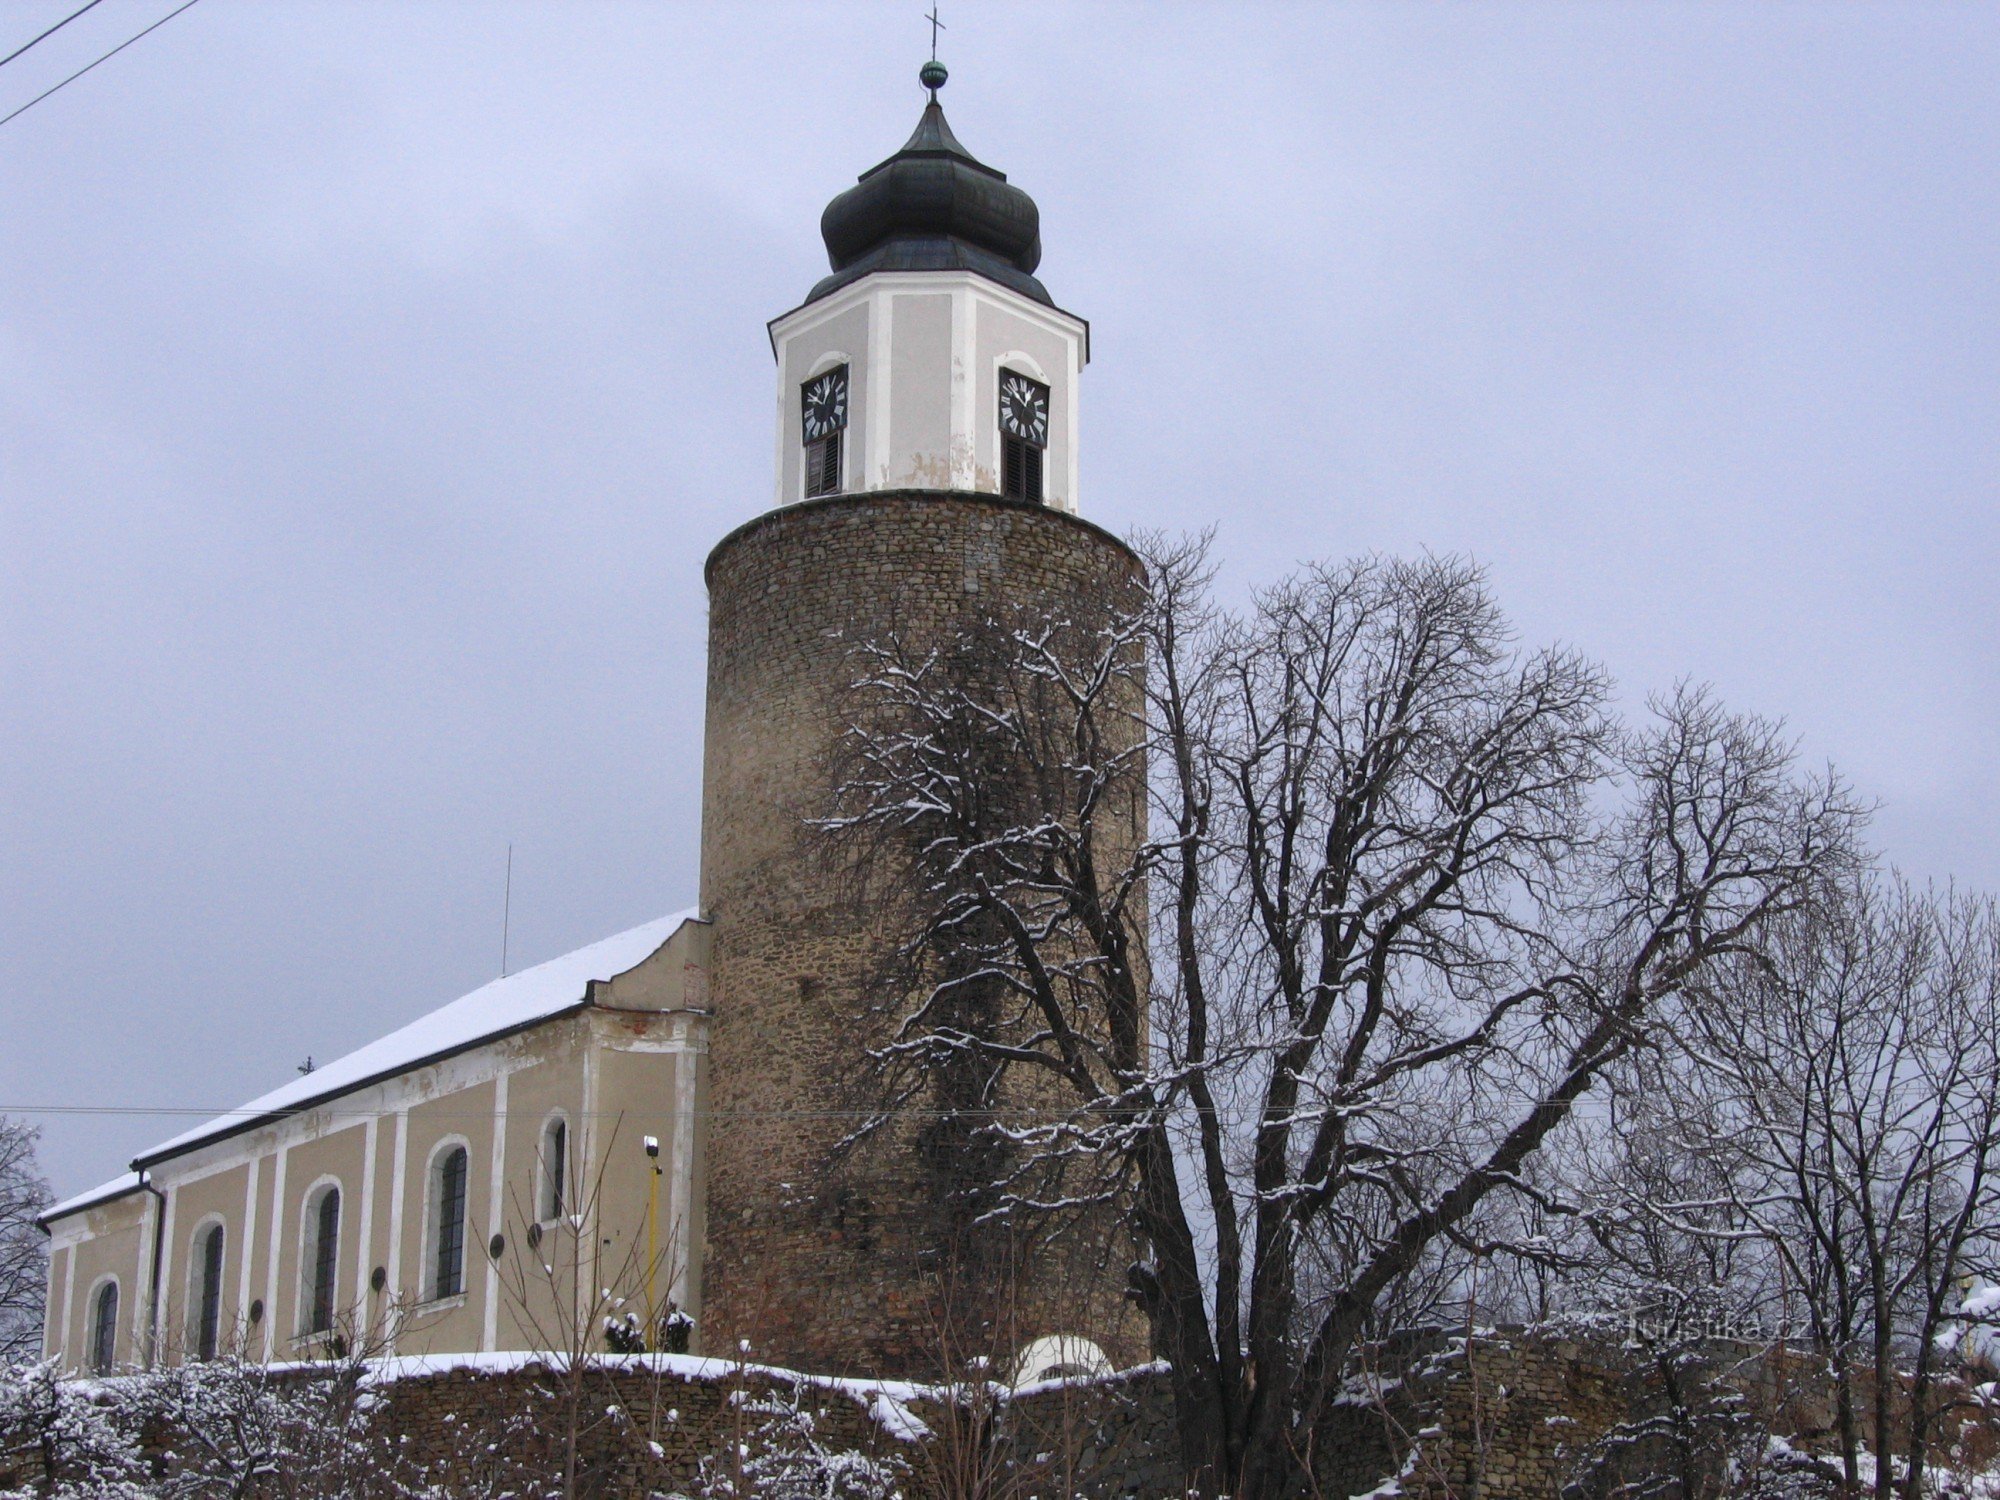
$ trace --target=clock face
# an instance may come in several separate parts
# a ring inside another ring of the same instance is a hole
[[[804,437],[809,441],[819,440],[845,427],[847,419],[848,369],[843,365],[820,375],[807,382],[802,389],[802,416]]]
[[[1048,429],[1049,392],[1046,386],[1011,371],[1001,371],[999,418],[1003,432],[1039,447],[1046,446]]]

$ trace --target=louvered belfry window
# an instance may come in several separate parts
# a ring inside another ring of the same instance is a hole
[[[842,490],[842,448],[848,417],[848,366],[842,365],[813,376],[801,385],[801,428],[804,447],[804,475],[803,494],[807,498],[838,493]]]
[[[840,480],[842,433],[837,432],[808,444],[807,452],[806,494],[808,498],[839,493],[841,487]]]
[[[1043,498],[1043,471],[1042,450],[1020,439],[1007,437],[1003,439],[1003,495],[1040,504]]]

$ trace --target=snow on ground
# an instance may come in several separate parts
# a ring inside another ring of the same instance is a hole
[[[721,1358],[663,1353],[588,1356],[591,1367],[677,1376],[684,1379],[719,1382],[740,1374],[842,1394],[860,1404],[891,1435],[907,1442],[927,1436],[930,1430],[909,1407],[914,1401],[938,1398],[936,1389],[919,1383],[881,1379],[857,1379],[803,1373],[779,1367]],[[368,1383],[378,1383],[463,1371],[502,1373],[537,1367],[560,1369],[564,1356],[532,1351],[502,1351],[478,1353],[385,1356],[364,1361]],[[326,1370],[325,1363],[304,1363],[270,1365],[273,1370]]]
[[[1074,1386],[1103,1386],[1126,1381],[1143,1376],[1165,1374],[1169,1367],[1165,1361],[1154,1361],[1104,1375],[1057,1376],[1046,1379],[1023,1383],[1011,1388],[1010,1395],[1017,1398],[1058,1390]]]

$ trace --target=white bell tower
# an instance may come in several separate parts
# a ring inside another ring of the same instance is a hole
[[[828,494],[905,489],[981,492],[1077,511],[1078,379],[1089,354],[1087,322],[1058,308],[1033,274],[1040,257],[1038,210],[1029,196],[971,156],[952,134],[935,96],[946,70],[934,61],[919,74],[932,96],[909,143],[830,203],[821,222],[833,273],[817,284],[802,305],[772,321],[769,330],[778,371],[775,503],[782,506]]]

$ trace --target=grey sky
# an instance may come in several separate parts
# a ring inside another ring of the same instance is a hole
[[[526,964],[688,903],[695,890],[706,548],[769,501],[774,379],[763,327],[823,274],[819,210],[915,124],[926,35],[918,0],[801,9],[204,2],[0,133],[0,1103],[222,1109],[454,996],[497,971],[503,847],[516,843],[513,956]],[[1608,662],[1633,702],[1687,674],[1791,725],[1884,806],[1878,840],[1913,873],[2000,887],[1996,432],[2000,432],[2000,10],[1990,6],[1061,8],[956,0],[945,8],[946,107],[959,137],[1042,205],[1047,287],[1094,326],[1082,421],[1084,512],[1114,529],[1216,525],[1232,588],[1309,557],[1427,548],[1483,558],[1526,639],[1572,641]],[[2,114],[167,10],[170,0],[110,0],[0,73]],[[60,1190],[87,1187],[185,1119],[46,1116],[45,1160]],[[74,8],[73,0],[5,0],[0,53]]]

